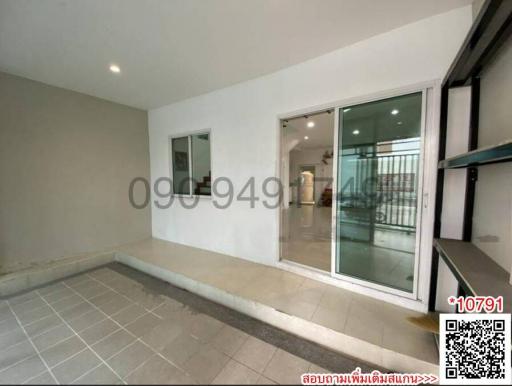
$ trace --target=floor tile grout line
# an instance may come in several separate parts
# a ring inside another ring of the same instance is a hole
[[[118,376],[117,372],[113,369],[104,361],[103,360],[99,354],[97,354],[83,338],[70,326],[68,322],[64,320],[64,319],[61,315],[57,314],[58,316],[75,334],[86,346],[90,350],[94,353],[95,356],[109,368],[112,372]],[[67,286],[67,284],[63,282],[64,285]],[[77,293],[74,289],[71,289]],[[50,308],[52,306],[48,304]],[[78,295],[82,297],[80,294]],[[70,288],[72,287],[67,287]]]
[[[7,304],[20,326],[29,341],[39,357],[39,358],[45,366],[49,372],[50,374],[57,384],[61,384],[60,383],[52,372],[44,358],[42,357],[39,351],[30,337],[23,326],[22,326],[20,321],[11,306],[9,301],[7,301]]]
[[[74,353],[50,367],[50,369],[53,369],[57,367],[68,360],[73,358],[74,357],[87,350],[87,347],[85,347],[83,348],[75,353]]]
[[[47,370],[43,370],[43,371],[34,376],[31,377],[21,383],[22,384],[26,384],[36,378],[46,373],[47,372],[48,372]]]
[[[87,274],[88,277],[97,282],[105,286],[116,293],[128,300],[136,304],[138,304],[136,302],[129,298],[125,295],[119,292],[113,288],[104,283],[97,279]],[[148,312],[150,312],[154,315],[161,319],[163,319],[158,315],[153,313],[152,311],[141,305],[139,305],[143,308]],[[154,310],[156,307],[152,309]]]
[[[155,350],[145,342],[123,326],[119,323],[113,319],[103,311],[93,304],[88,300],[84,298],[84,300],[88,302],[95,308],[102,313],[125,331],[132,336],[139,342],[151,350],[155,354],[159,356],[164,360],[181,371],[188,375],[190,375],[186,371],[179,366],[163,356],[159,352]],[[133,320],[130,324],[136,320],[149,313],[149,311]],[[150,310],[153,311],[161,305],[161,303]],[[125,384],[124,378],[120,377]],[[66,282],[63,284],[67,286]],[[118,376],[120,375],[114,372]]]

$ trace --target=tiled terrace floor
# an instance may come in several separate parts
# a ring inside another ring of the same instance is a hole
[[[209,301],[119,264],[113,264],[29,292],[0,301],[0,383],[51,384],[61,383],[88,384],[114,383],[143,384],[199,383],[203,384],[250,383],[268,384],[279,383],[299,383],[301,374],[308,371],[317,372],[351,372],[357,365],[367,371],[372,369],[367,366]]]

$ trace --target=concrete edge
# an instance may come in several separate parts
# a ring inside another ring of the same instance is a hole
[[[266,305],[234,295],[225,291],[197,281],[182,275],[162,268],[121,252],[114,252],[114,260],[135,269],[225,306],[303,338],[312,341],[332,350],[375,365],[401,372],[408,372],[432,374],[438,374],[439,368],[437,364],[431,363],[375,345],[295,316],[283,312]]]
[[[0,297],[10,296],[17,293],[26,291],[39,286],[73,275],[110,263],[114,261],[115,251],[104,251],[97,253],[71,257],[52,262],[47,264],[10,273],[0,277]]]

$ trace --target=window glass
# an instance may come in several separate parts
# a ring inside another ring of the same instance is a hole
[[[211,171],[210,148],[210,137],[208,133],[191,135],[192,159],[193,194],[198,195],[211,195]]]
[[[172,157],[173,179],[173,190],[174,194],[190,194],[190,179],[189,154],[188,137],[172,138]]]

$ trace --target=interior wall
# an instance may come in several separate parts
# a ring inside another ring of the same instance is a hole
[[[246,202],[236,200],[226,209],[217,209],[208,198],[200,200],[194,209],[186,209],[177,200],[169,210],[152,207],[152,231],[154,237],[223,253],[267,264],[275,264],[278,260],[278,231],[277,210],[266,209],[261,202],[265,199],[261,185],[266,178],[279,176],[279,117],[290,116],[293,112],[346,99],[403,87],[443,77],[459,48],[472,21],[472,8],[468,6],[413,23],[272,74],[207,94],[149,111],[151,175],[153,181],[162,176],[169,176],[168,136],[209,128],[212,133],[212,178],[227,176],[233,183],[236,195],[251,176],[255,178],[256,194],[260,199],[253,208]]]
[[[128,190],[131,180],[136,177],[149,178],[149,164],[147,112],[0,72],[0,272],[8,272],[55,259],[94,251],[145,238],[150,236],[150,208],[134,209],[129,202]],[[142,184],[136,184],[135,200],[138,204],[144,200]]]
[[[512,164],[507,163],[483,166],[478,168],[478,180],[476,186],[473,225],[473,242],[507,271],[511,272],[512,262]],[[512,140],[512,39],[509,39],[499,52],[497,58],[488,68],[481,78],[479,137],[478,146],[483,147],[497,144],[506,140]]]
[[[314,199],[316,203],[318,203],[325,187],[330,184],[332,187],[333,169],[332,159],[329,159],[325,165],[322,161],[322,156],[327,150],[330,154],[333,150],[333,146],[326,147],[311,149],[295,149],[290,152],[290,170],[289,175],[292,183],[296,183],[300,175],[300,166],[307,165],[315,165],[315,178],[322,178],[323,180],[316,180],[314,187]],[[298,191],[296,187],[293,187],[291,193],[292,201],[296,203],[298,200],[297,195]],[[324,180],[329,178],[331,178],[331,182]]]

